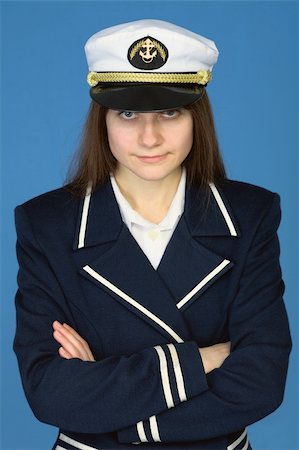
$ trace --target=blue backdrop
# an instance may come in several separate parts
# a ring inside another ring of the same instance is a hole
[[[281,261],[287,287],[285,299],[291,323],[294,345],[284,403],[275,413],[249,428],[254,450],[298,450],[298,385],[296,370],[298,358],[297,333],[298,305],[298,208],[298,134],[298,3],[285,1],[243,2],[166,1],[140,1],[38,1],[2,2],[2,213],[1,222],[3,277],[1,301],[2,401],[2,450],[42,450],[50,448],[56,435],[55,429],[36,420],[25,400],[12,347],[15,319],[13,299],[16,288],[17,265],[14,248],[15,238],[13,219],[13,208],[29,198],[61,185],[73,152],[76,147],[89,102],[87,85],[85,79],[87,72],[83,46],[88,37],[100,29],[119,23],[144,18],[155,18],[171,21],[215,40],[220,52],[219,61],[215,68],[213,80],[208,89],[213,106],[220,143],[230,177],[260,185],[279,193],[282,199],[283,220],[280,229],[282,254]]]

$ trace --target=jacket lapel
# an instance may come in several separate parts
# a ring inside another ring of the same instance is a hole
[[[85,254],[80,273],[108,293],[111,297],[136,314],[168,338],[168,342],[182,342],[190,338],[187,326],[183,317],[176,307],[171,293],[158,273],[152,266],[122,220],[110,182],[92,194],[88,192],[86,197],[81,203],[76,237],[74,243],[74,249]],[[88,248],[97,246],[97,257],[91,256],[94,252],[88,252]]]
[[[165,252],[158,268],[158,272],[165,281],[174,296],[177,308],[183,310],[190,306],[208,287],[233,266],[232,262],[226,258],[215,253],[209,250],[195,240],[190,235],[185,218],[183,216],[174,235]]]
[[[165,252],[158,268],[158,272],[165,281],[175,298],[177,308],[183,311],[190,306],[207,289],[221,276],[231,269],[234,264],[224,255],[218,254],[208,249],[199,242],[200,237],[221,237],[234,238],[240,235],[236,222],[223,193],[214,184],[210,184],[208,192],[202,188],[196,189],[188,186],[186,193],[185,212]]]
[[[212,184],[210,201],[208,207],[203,200],[203,193],[196,189],[188,188],[186,194],[185,211],[166,249],[157,271],[152,266],[123,222],[110,182],[91,194],[89,190],[81,203],[76,236],[74,243],[74,250],[84,253],[83,263],[80,272],[100,288],[108,292],[110,296],[162,333],[169,341],[180,342],[190,339],[190,332],[181,311],[192,304],[208,287],[233,266],[232,262],[224,256],[217,254],[206,248],[197,241],[197,236],[226,236],[230,237],[238,235],[237,227],[219,191]],[[97,246],[96,258],[90,256],[95,252],[88,252],[88,248]]]

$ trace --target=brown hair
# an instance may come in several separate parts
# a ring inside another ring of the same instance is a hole
[[[89,182],[93,185],[93,190],[108,179],[110,172],[114,172],[116,168],[116,161],[110,150],[108,140],[105,116],[108,109],[92,101],[90,106],[81,141],[81,144],[73,160],[68,173],[65,188],[70,191],[75,195],[84,196]],[[207,186],[209,182],[218,182],[224,179],[226,175],[222,158],[220,153],[214,124],[213,115],[207,93],[205,92],[202,98],[195,103],[186,107],[191,112],[193,119],[193,143],[192,148],[184,163],[187,173],[187,180],[194,185],[199,186]]]

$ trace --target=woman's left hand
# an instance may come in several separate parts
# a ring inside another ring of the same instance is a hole
[[[87,342],[71,327],[65,323],[63,324],[57,321],[53,321],[53,328],[54,330],[53,335],[55,339],[61,346],[59,349],[59,355],[66,359],[78,358],[84,361],[90,361],[94,362],[95,360]]]

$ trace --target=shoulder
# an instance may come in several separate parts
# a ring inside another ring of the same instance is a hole
[[[278,194],[267,189],[259,186],[244,182],[233,180],[227,179],[222,182],[216,185],[216,186],[228,201],[232,208],[235,208],[243,210],[261,211],[275,203],[279,204],[280,198]]]
[[[65,186],[57,189],[44,193],[28,200],[15,208],[15,217],[17,232],[29,226],[36,230],[36,231],[50,229],[54,230],[61,229],[68,227],[74,228],[76,225],[76,220],[79,206],[82,200],[81,198],[74,196]]]
[[[61,187],[41,194],[30,199],[26,201],[22,204],[17,206],[16,208],[22,207],[28,212],[41,209],[64,208],[68,205],[74,203],[78,203],[80,200],[80,198],[73,195],[67,188],[67,186]]]
[[[251,227],[254,223],[258,226],[262,221],[270,222],[277,227],[280,222],[281,215],[280,206],[280,196],[276,193],[262,187],[248,183],[234,180],[227,179],[216,185],[217,188],[225,204],[234,216],[239,224],[246,228],[247,226]]]
[[[245,199],[249,201],[254,199],[263,202],[265,202],[273,200],[273,197],[279,195],[263,187],[252,184],[245,182],[230,179],[226,179],[218,185],[221,190],[228,196],[232,199],[237,199],[241,198]]]
[[[35,197],[28,200],[22,204],[17,206],[16,210],[22,209],[30,216],[43,216],[46,214],[47,217],[60,215],[63,211],[64,214],[77,207],[81,200],[80,198],[73,195],[72,193],[68,191],[67,187],[60,187],[60,188],[43,193]]]

